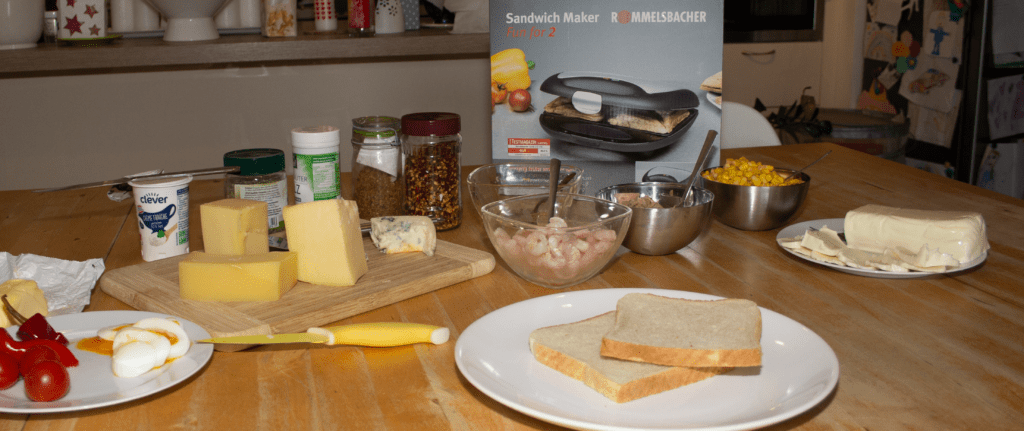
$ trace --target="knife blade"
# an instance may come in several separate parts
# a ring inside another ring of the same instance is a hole
[[[443,344],[449,339],[450,333],[448,328],[424,324],[400,322],[378,322],[372,323],[356,324],[322,328],[318,327],[311,328],[305,333],[295,333],[222,337],[196,340],[200,343],[241,344],[250,345],[262,344],[307,343],[334,345],[350,345],[374,347],[388,347],[422,343]]]
[[[110,186],[126,184],[130,181],[138,179],[156,179],[180,175],[189,174],[194,176],[227,173],[238,173],[241,167],[233,166],[226,166],[228,167],[211,168],[165,173],[122,177],[117,179],[94,182],[53,188],[33,190],[35,193],[39,193],[79,189]]]

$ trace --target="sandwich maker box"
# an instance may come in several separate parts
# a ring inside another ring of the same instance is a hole
[[[492,118],[492,158],[494,162],[529,161],[545,163],[553,157],[584,170],[583,193],[592,195],[607,186],[653,178],[684,181],[692,171],[708,131],[721,131],[721,108],[712,94],[700,89],[700,83],[721,71],[723,47],[723,0],[489,0],[491,64]],[[720,165],[718,141],[704,166]],[[528,94],[529,108],[521,103]]]

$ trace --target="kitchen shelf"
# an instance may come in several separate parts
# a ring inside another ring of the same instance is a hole
[[[38,48],[0,51],[0,78],[6,78],[199,69],[269,65],[354,63],[474,58],[486,58],[489,54],[489,42],[487,33],[463,34],[451,34],[451,30],[426,28],[402,33],[359,38],[351,37],[344,33],[315,33],[312,21],[299,21],[298,37],[267,38],[257,34],[223,35],[217,40],[193,42],[166,42],[159,38],[120,38],[107,45],[86,47],[49,44],[40,44]],[[343,20],[338,27],[342,31],[348,27]]]

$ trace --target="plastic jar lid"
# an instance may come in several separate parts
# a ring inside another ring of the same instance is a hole
[[[332,126],[317,126],[313,127],[294,128],[291,132],[293,146],[299,148],[321,148],[338,145],[340,142],[340,130]]]
[[[399,128],[400,122],[398,118],[383,116],[367,116],[353,119],[353,138],[356,139],[357,135],[365,142],[372,143],[389,143],[394,145],[398,145],[397,133]]]
[[[403,134],[418,136],[441,136],[454,135],[459,133],[461,129],[460,119],[459,114],[439,112],[427,112],[423,113],[418,113],[408,114],[402,117],[401,127]]]
[[[193,180],[193,176],[188,174],[183,174],[155,179],[145,179],[145,178],[130,180],[128,183],[131,187],[144,189],[147,188],[170,188],[188,184]]]
[[[285,155],[283,151],[278,149],[264,148],[231,151],[225,154],[223,160],[224,166],[236,166],[240,167],[239,175],[244,175],[248,176],[269,174],[284,171],[285,169]]]

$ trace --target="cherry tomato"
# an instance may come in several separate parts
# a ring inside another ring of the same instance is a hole
[[[30,348],[24,353],[18,363],[21,374],[26,374],[30,368],[40,362],[49,360],[60,362],[60,357],[52,348],[42,345],[38,345]]]
[[[5,352],[0,352],[0,390],[9,388],[17,382],[20,376],[18,362],[10,355]]]
[[[508,92],[504,86],[492,81],[491,84],[491,94],[492,104],[500,104],[505,103]]]
[[[524,89],[519,89],[512,92],[508,97],[508,103],[512,111],[519,112],[526,112],[532,110],[531,99],[530,93]]]
[[[43,361],[36,364],[27,371],[24,375],[26,393],[29,399],[39,402],[53,401],[61,398],[67,394],[70,384],[70,378],[68,373],[64,367],[59,363],[54,361]]]

